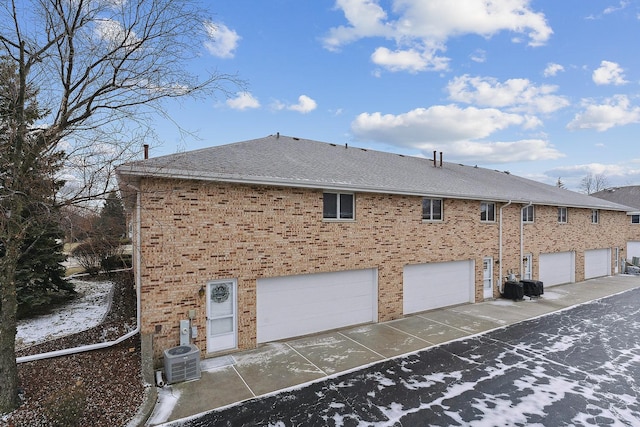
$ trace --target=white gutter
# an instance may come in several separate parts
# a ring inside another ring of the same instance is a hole
[[[99,343],[76,347],[27,356],[20,357],[16,358],[16,363],[30,362],[50,358],[80,353],[100,349],[111,347],[120,343],[138,334],[140,330],[141,320],[141,280],[140,275],[141,269],[140,264],[141,258],[140,251],[140,247],[141,225],[140,227],[141,211],[140,203],[141,201],[141,194],[138,188],[133,187],[136,191],[136,243],[137,247],[134,246],[135,266],[136,296],[136,325],[135,329],[120,337],[113,341]]]
[[[503,291],[502,287],[503,279],[503,269],[502,271],[503,263],[503,209],[513,203],[510,199],[508,203],[500,207],[499,231],[499,274],[498,289],[501,295]]]
[[[524,266],[523,268],[524,246],[524,223],[522,215],[524,210],[525,209],[534,204],[530,201],[529,203],[521,208],[520,223],[520,262],[519,260],[520,266],[520,280],[524,279],[523,272]],[[534,214],[535,216],[535,211]]]

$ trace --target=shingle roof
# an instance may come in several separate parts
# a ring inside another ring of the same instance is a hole
[[[592,194],[592,196],[607,200],[612,202],[634,207],[636,211],[640,210],[640,186],[626,186],[624,187],[614,187],[597,192]]]
[[[362,192],[369,192],[494,201],[508,201],[559,206],[592,208],[625,211],[631,210],[626,206],[563,189],[495,170],[446,162],[434,164],[433,160],[278,135],[263,138],[132,162],[120,166],[117,170],[120,180],[129,180],[144,176],[286,186]]]

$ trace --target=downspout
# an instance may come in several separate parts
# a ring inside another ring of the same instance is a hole
[[[513,203],[510,199],[508,203],[500,207],[499,231],[499,274],[498,289],[501,295],[503,291],[502,287],[503,279],[503,270],[502,272],[503,261],[503,209]]]
[[[523,273],[523,268],[524,246],[524,230],[523,211],[527,208],[533,204],[531,200],[529,203],[521,208],[520,223],[520,279],[523,280],[524,278]]]
[[[134,251],[135,261],[136,304],[136,325],[135,329],[120,337],[112,341],[76,347],[16,358],[16,363],[28,362],[50,358],[74,354],[111,347],[120,343],[138,334],[140,330],[141,320],[141,280],[140,276],[141,270],[140,264],[141,264],[140,242],[141,230],[140,222],[141,216],[141,209],[140,205],[141,199],[141,193],[139,189],[130,185],[136,192],[136,235]]]

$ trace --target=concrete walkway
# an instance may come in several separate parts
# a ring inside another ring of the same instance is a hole
[[[179,419],[253,398],[356,369],[384,360],[424,349],[450,341],[474,335],[639,287],[640,276],[619,275],[546,288],[543,297],[515,302],[503,299],[440,309],[409,316],[394,321],[360,326],[287,341],[267,344],[256,349],[202,361],[202,379],[167,386],[160,390],[158,403],[147,425],[152,426]]]

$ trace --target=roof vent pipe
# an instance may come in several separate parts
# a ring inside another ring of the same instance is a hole
[[[433,166],[436,167],[437,167],[436,158],[437,151],[435,149],[433,152]]]
[[[442,168],[443,164],[443,152],[440,152],[440,168]]]
[[[278,131],[276,134],[276,139],[279,139],[280,135],[280,134]]]
[[[144,160],[147,160],[149,157],[149,146],[148,144],[144,144],[143,146],[144,152]]]

